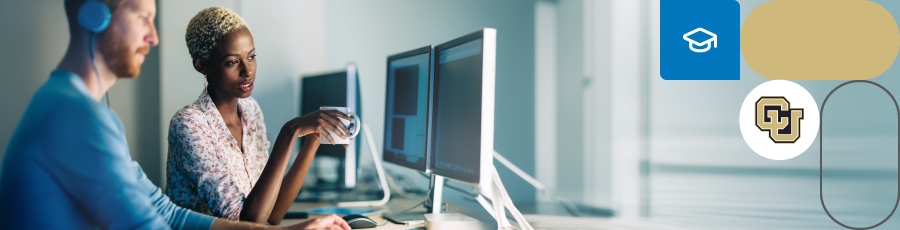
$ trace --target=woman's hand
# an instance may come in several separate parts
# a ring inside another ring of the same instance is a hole
[[[333,132],[342,138],[346,139],[345,133],[350,133],[339,118],[350,120],[352,119],[345,114],[334,110],[318,110],[293,119],[285,124],[285,128],[288,130],[292,130],[295,137],[302,137],[311,134],[321,134],[333,144],[335,143],[329,131]]]
[[[248,216],[249,220],[260,223],[267,221],[273,224],[280,224],[284,215],[295,199],[302,186],[305,177],[320,145],[320,135],[326,138],[332,143],[336,143],[330,132],[335,132],[340,138],[346,138],[343,134],[349,132],[340,119],[351,120],[348,116],[337,111],[319,110],[293,119],[284,124],[277,137],[264,171],[260,174],[259,179],[245,200],[241,214],[241,218]],[[289,171],[284,174],[290,160],[292,149],[297,137],[307,136]],[[249,215],[244,213],[255,213]]]
[[[300,224],[294,225],[287,228],[290,229],[311,230],[316,229],[339,230],[349,230],[351,229],[347,222],[340,217],[333,214],[326,217],[318,218],[307,221]]]

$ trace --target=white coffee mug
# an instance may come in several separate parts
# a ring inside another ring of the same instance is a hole
[[[350,139],[356,137],[359,133],[361,129],[361,121],[359,117],[355,114],[347,107],[328,107],[324,106],[319,109],[322,110],[334,110],[345,114],[353,120],[347,120],[342,118],[338,118],[343,124],[350,132],[349,134],[343,133],[343,130],[337,129],[340,132],[345,135],[347,139],[342,139],[341,137],[330,130],[328,131],[334,142],[333,144],[350,144]],[[320,134],[320,144],[332,144],[323,134]]]

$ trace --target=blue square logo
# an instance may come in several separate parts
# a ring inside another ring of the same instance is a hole
[[[660,76],[666,80],[740,80],[740,4],[734,0],[662,0],[660,4]]]

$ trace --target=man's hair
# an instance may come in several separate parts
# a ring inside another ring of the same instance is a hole
[[[88,0],[64,0],[64,6],[66,14],[69,24],[71,32],[75,33],[73,32],[80,30],[81,26],[79,25],[77,17],[78,11],[81,5]],[[115,12],[122,0],[100,0],[103,2],[109,7],[111,13]]]
[[[244,20],[234,12],[226,8],[220,7],[211,7],[202,10],[195,15],[190,21],[186,30],[185,38],[189,52],[192,58],[199,58],[204,61],[208,60],[210,54],[220,40],[230,33],[242,29],[249,28]]]

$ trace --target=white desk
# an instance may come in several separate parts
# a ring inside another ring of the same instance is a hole
[[[619,229],[628,230],[681,230],[684,228],[679,228],[637,220],[625,220],[614,218],[578,217],[561,216],[539,215],[527,215],[526,213],[525,217],[536,230],[541,229],[580,229],[615,230]],[[381,226],[371,229],[374,230],[404,230],[424,226],[423,224],[406,226],[408,225],[395,224],[383,218],[381,214],[377,214],[369,217]],[[402,211],[420,203],[422,200],[414,200],[399,198],[394,198],[384,207],[369,207],[372,208],[382,208],[388,210],[385,212],[398,211]],[[324,206],[333,206],[333,204],[325,202],[315,203],[302,203],[296,202],[289,207],[289,211],[301,211]],[[281,225],[291,225],[300,223],[309,219],[286,219],[282,221]],[[412,211],[425,211],[420,205]],[[322,217],[319,215],[310,215],[310,218]]]
[[[370,229],[377,230],[402,230],[425,226],[423,225],[410,225],[410,226],[393,223],[383,218],[381,214],[377,214],[368,217],[373,220],[381,226]],[[409,199],[395,198],[390,201],[386,207],[366,207],[372,209],[383,209],[388,210],[385,212],[397,211],[401,211],[409,208],[421,202],[421,200],[413,200]],[[334,206],[334,204],[326,202],[311,203],[305,202],[296,202],[291,205],[288,211],[302,211],[324,206]],[[280,225],[284,226],[297,224],[310,219],[284,219]],[[322,215],[316,215],[310,214],[310,218],[324,217]],[[411,210],[418,211],[424,211],[420,204],[420,207]]]

